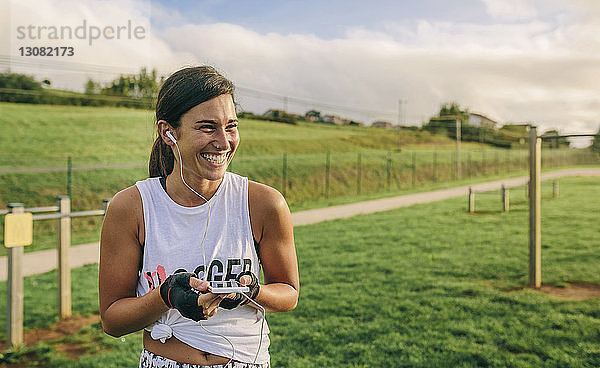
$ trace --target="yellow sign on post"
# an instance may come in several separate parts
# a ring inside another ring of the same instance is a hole
[[[4,243],[7,248],[30,245],[32,244],[33,232],[33,222],[32,213],[10,213],[5,215],[4,234]]]

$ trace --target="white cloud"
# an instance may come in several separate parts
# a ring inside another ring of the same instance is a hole
[[[284,35],[276,33],[261,34],[237,25],[224,23],[184,24],[181,15],[156,7],[151,9],[153,16],[160,10],[164,17],[161,26],[151,30],[148,45],[104,43],[78,61],[87,64],[115,65],[118,73],[127,66],[136,70],[141,66],[158,67],[161,72],[171,72],[182,66],[203,63],[214,65],[240,86],[328,103],[394,113],[370,114],[345,113],[350,117],[366,120],[385,118],[395,122],[399,99],[407,99],[407,116],[410,123],[418,123],[436,113],[442,103],[454,101],[473,110],[496,117],[503,121],[533,121],[548,129],[554,126],[566,132],[597,131],[600,111],[600,17],[587,17],[579,0],[553,7],[551,16],[543,15],[534,0],[526,2],[506,2],[515,13],[528,15],[519,19],[501,16],[506,9],[491,0],[486,2],[488,11],[502,21],[494,24],[421,20],[382,24],[377,30],[360,27],[348,29],[344,37],[326,40],[309,33]],[[36,16],[43,20],[59,19],[63,22],[79,20],[83,15],[105,24],[108,17],[97,19],[75,0],[66,0],[73,2],[66,13],[56,6],[38,7]],[[282,102],[260,100],[241,93],[239,100],[245,108],[259,113],[270,107],[282,107]],[[112,0],[105,0],[107,4],[137,22],[148,22],[146,13]],[[288,108],[297,112],[305,112],[310,107],[289,102]],[[54,78],[72,84],[73,74],[54,74]],[[71,88],[82,88],[80,83]]]
[[[10,22],[9,35],[3,34],[10,42],[9,54],[14,58],[11,67],[12,71],[36,75],[40,78],[50,78],[56,88],[81,89],[88,77],[100,81],[107,81],[124,72],[134,73],[142,66],[153,65],[157,56],[165,53],[171,55],[169,48],[163,41],[154,37],[150,25],[150,3],[146,0],[130,0],[126,1],[112,0],[90,0],[86,1],[70,0],[48,0],[44,1],[26,0],[9,0]],[[54,56],[23,56],[20,47],[71,47],[74,55]]]
[[[386,111],[396,111],[399,98],[408,99],[408,116],[413,123],[430,116],[446,101],[456,101],[478,111],[496,116],[505,121],[534,121],[547,128],[554,126],[566,131],[581,130],[591,131],[597,129],[599,98],[600,73],[599,54],[591,45],[600,45],[598,40],[583,37],[585,33],[596,28],[598,24],[553,24],[534,20],[528,23],[491,25],[455,24],[444,22],[418,21],[416,27],[404,24],[387,24],[388,33],[373,32],[363,28],[350,29],[344,39],[325,40],[309,35],[259,34],[236,25],[218,24],[172,28],[162,35],[175,51],[186,50],[192,52],[198,60],[219,66],[240,84],[264,90],[350,106],[359,106]]]
[[[482,0],[486,8],[487,13],[494,18],[504,20],[523,20],[535,18],[538,14],[536,7],[534,5],[534,0]]]

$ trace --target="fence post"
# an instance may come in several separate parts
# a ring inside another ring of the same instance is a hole
[[[503,183],[502,185],[502,200],[503,204],[504,212],[507,213],[509,212],[510,204],[510,197],[509,190]]]
[[[329,197],[330,174],[330,152],[328,151],[326,155],[326,174],[325,181],[326,179],[325,186],[325,199],[328,199]]]
[[[499,164],[500,166],[499,157],[499,152],[497,151],[495,151],[495,157],[494,172],[497,176],[499,173]]]
[[[287,153],[283,153],[282,173],[282,193],[284,197],[286,196],[287,182]]]
[[[471,151],[469,151],[469,154],[468,158],[469,160],[467,166],[468,164],[469,172],[469,179],[471,179],[473,171],[473,167],[471,165]]]
[[[558,180],[554,180],[553,183],[553,198],[558,198],[559,196],[559,184]]]
[[[72,196],[72,160],[71,156],[68,156],[67,167],[67,195],[70,199]]]
[[[105,216],[107,211],[107,210],[111,200],[111,198],[107,199],[104,199],[102,203],[103,203],[103,209]]]
[[[389,152],[387,153],[386,162],[386,166],[387,184],[387,191],[390,191],[391,187],[391,152]]]
[[[487,158],[487,153],[485,149],[482,149],[482,167],[483,175],[486,175],[488,171]]]
[[[19,345],[23,343],[23,297],[24,293],[22,267],[24,250],[23,246],[17,246],[15,247],[7,248],[8,273],[7,282],[7,345],[11,347]],[[24,213],[24,205],[21,203],[12,203],[8,205],[8,213]]]
[[[475,194],[472,189],[472,187],[469,187],[468,204],[468,209],[469,213],[474,213],[475,211]]]
[[[359,152],[357,156],[357,195],[360,195],[361,193],[361,184],[362,168],[361,157],[361,153]]]
[[[530,129],[530,135],[529,139],[530,149],[529,162],[530,168],[529,172],[530,176],[529,195],[529,284],[531,288],[539,289],[541,286],[541,279],[542,275],[541,270],[541,139],[537,135],[537,128],[533,125]]]
[[[437,167],[438,155],[437,151],[434,151],[433,156],[433,181],[437,183],[438,179],[438,172]]]
[[[58,259],[58,268],[57,272],[58,284],[58,297],[59,317],[63,319],[72,315],[71,305],[71,280],[70,257],[71,235],[71,220],[70,216],[71,208],[70,197],[66,196],[60,196],[56,199],[61,217],[57,221]]]
[[[416,183],[416,152],[413,151],[412,154],[412,187],[414,187]]]

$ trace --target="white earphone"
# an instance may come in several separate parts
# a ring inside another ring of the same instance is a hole
[[[176,139],[174,137],[168,129],[165,133],[167,136],[168,137],[175,143],[177,143]]]

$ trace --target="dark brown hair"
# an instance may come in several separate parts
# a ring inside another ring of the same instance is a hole
[[[164,81],[159,92],[156,105],[156,121],[165,120],[175,129],[179,128],[181,116],[197,105],[224,94],[229,94],[234,97],[234,84],[217,72],[213,67],[207,66],[183,68],[174,73]],[[165,177],[172,172],[174,164],[174,156],[171,147],[166,144],[159,135],[154,142],[150,156],[149,165],[149,177]]]

